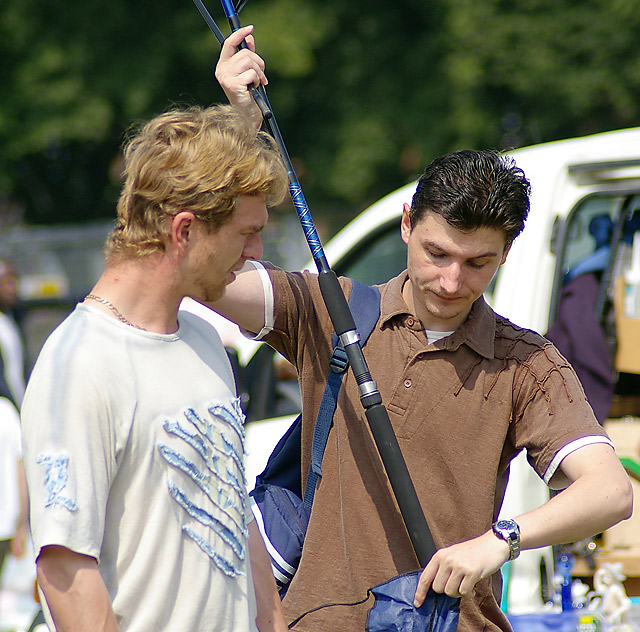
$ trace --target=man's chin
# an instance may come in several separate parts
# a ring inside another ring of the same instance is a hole
[[[210,294],[214,297],[209,299],[209,302],[215,302],[223,298],[226,292],[226,285],[225,285]]]
[[[223,298],[226,292],[226,285],[216,288],[211,288],[202,291],[200,295],[193,295],[192,298],[200,302],[205,303],[214,303],[218,301]]]
[[[466,305],[448,304],[437,303],[439,304],[429,306],[428,311],[431,315],[433,317],[441,321],[443,325],[450,321],[457,321],[468,309]]]

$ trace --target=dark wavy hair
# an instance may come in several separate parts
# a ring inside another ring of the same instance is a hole
[[[480,227],[487,227],[502,230],[508,246],[522,231],[530,208],[529,198],[531,189],[530,184],[523,171],[516,165],[514,160],[495,151],[462,150],[447,154],[436,159],[428,166],[419,180],[416,192],[412,200],[410,217],[412,229],[420,222],[428,210],[440,215],[452,226],[464,232],[471,232]]]

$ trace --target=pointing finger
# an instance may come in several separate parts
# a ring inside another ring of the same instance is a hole
[[[233,32],[226,38],[221,50],[220,59],[221,61],[225,61],[235,54],[242,41],[252,34],[254,28],[253,25],[248,25]],[[249,41],[247,41],[247,45],[252,50],[256,49],[253,37],[250,37],[251,44],[253,48],[249,45]]]

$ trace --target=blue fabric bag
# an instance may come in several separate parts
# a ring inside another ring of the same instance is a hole
[[[298,567],[317,483],[321,475],[321,464],[337,403],[337,398],[348,363],[345,351],[334,333],[332,342],[334,351],[331,360],[329,374],[315,425],[312,447],[312,457],[303,500],[301,485],[301,417],[299,416],[278,443],[269,458],[265,469],[256,479],[256,486],[250,493],[252,510],[268,551],[280,596],[283,597]],[[360,344],[364,345],[379,318],[380,310],[380,295],[378,289],[355,282],[348,302],[360,337]]]
[[[370,589],[375,597],[375,604],[369,611],[365,631],[371,632],[453,632],[457,630],[459,614],[459,599],[435,592],[430,588],[424,602],[420,608],[415,608],[413,601],[421,571],[405,574]]]
[[[301,418],[299,415],[274,449],[263,473],[257,477],[255,488],[250,494],[253,513],[271,559],[272,568],[281,597],[286,593],[287,587],[298,567],[310,514],[301,497],[300,466]],[[290,456],[297,450],[297,461]]]
[[[458,626],[460,599],[437,593],[430,588],[422,605],[418,609],[412,604],[421,572],[420,570],[401,575],[369,589],[365,598],[359,601],[348,603],[327,603],[302,614],[289,625],[290,629],[311,613],[327,608],[356,606],[365,603],[373,594],[375,601],[367,616],[364,632],[456,632]]]

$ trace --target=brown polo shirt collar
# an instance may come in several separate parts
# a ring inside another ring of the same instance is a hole
[[[438,342],[438,346],[449,351],[454,351],[464,343],[480,355],[488,359],[494,359],[494,345],[496,328],[495,315],[484,299],[480,297],[474,304],[467,320],[450,336]],[[420,322],[410,311],[402,296],[402,287],[409,277],[406,270],[382,287],[380,328],[384,326],[389,320],[399,316],[409,316],[406,324],[413,329],[422,329]]]

